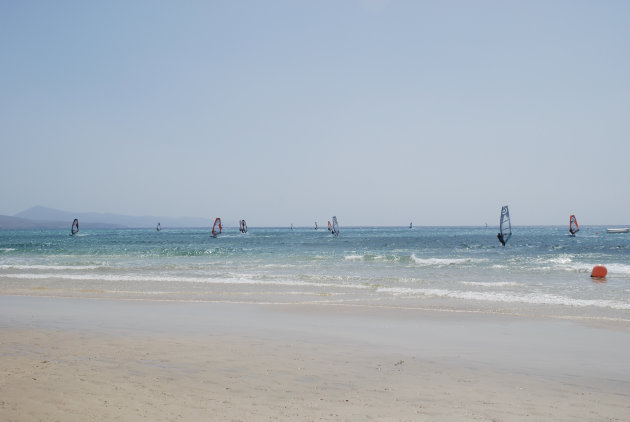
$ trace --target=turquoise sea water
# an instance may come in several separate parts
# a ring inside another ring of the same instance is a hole
[[[583,227],[575,237],[569,236],[567,227],[514,227],[512,237],[504,249],[496,238],[497,228],[450,227],[380,228],[342,228],[339,237],[330,236],[327,229],[252,228],[244,235],[235,228],[226,228],[218,238],[212,238],[208,229],[168,229],[83,230],[76,236],[69,236],[69,231],[0,231],[0,294],[106,297],[137,299],[224,301],[267,303],[314,303],[406,307],[588,318],[630,320],[630,234],[607,234],[604,227]],[[589,275],[596,264],[607,266],[608,278],[594,281]]]

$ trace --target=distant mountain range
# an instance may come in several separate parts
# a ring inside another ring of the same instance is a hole
[[[202,227],[210,224],[210,220],[196,217],[184,217],[178,218],[147,216],[131,216],[108,213],[82,212],[69,212],[40,206],[36,206],[11,216],[0,216],[0,229],[54,229],[69,228],[74,218],[78,218],[82,229],[111,228],[150,228],[155,227],[159,221],[163,228],[174,227]]]

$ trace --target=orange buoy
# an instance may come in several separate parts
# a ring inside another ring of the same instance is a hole
[[[591,277],[602,278],[606,276],[607,274],[607,269],[605,266],[601,265],[596,265],[593,269],[591,275]]]

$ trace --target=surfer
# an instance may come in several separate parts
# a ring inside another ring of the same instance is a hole
[[[503,235],[500,233],[498,233],[497,236],[498,239],[503,246],[505,246],[505,242],[503,238]]]

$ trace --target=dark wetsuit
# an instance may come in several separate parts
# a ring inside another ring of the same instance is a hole
[[[503,235],[500,233],[498,233],[497,236],[498,240],[500,241],[503,246],[505,246],[505,243],[503,239]]]

